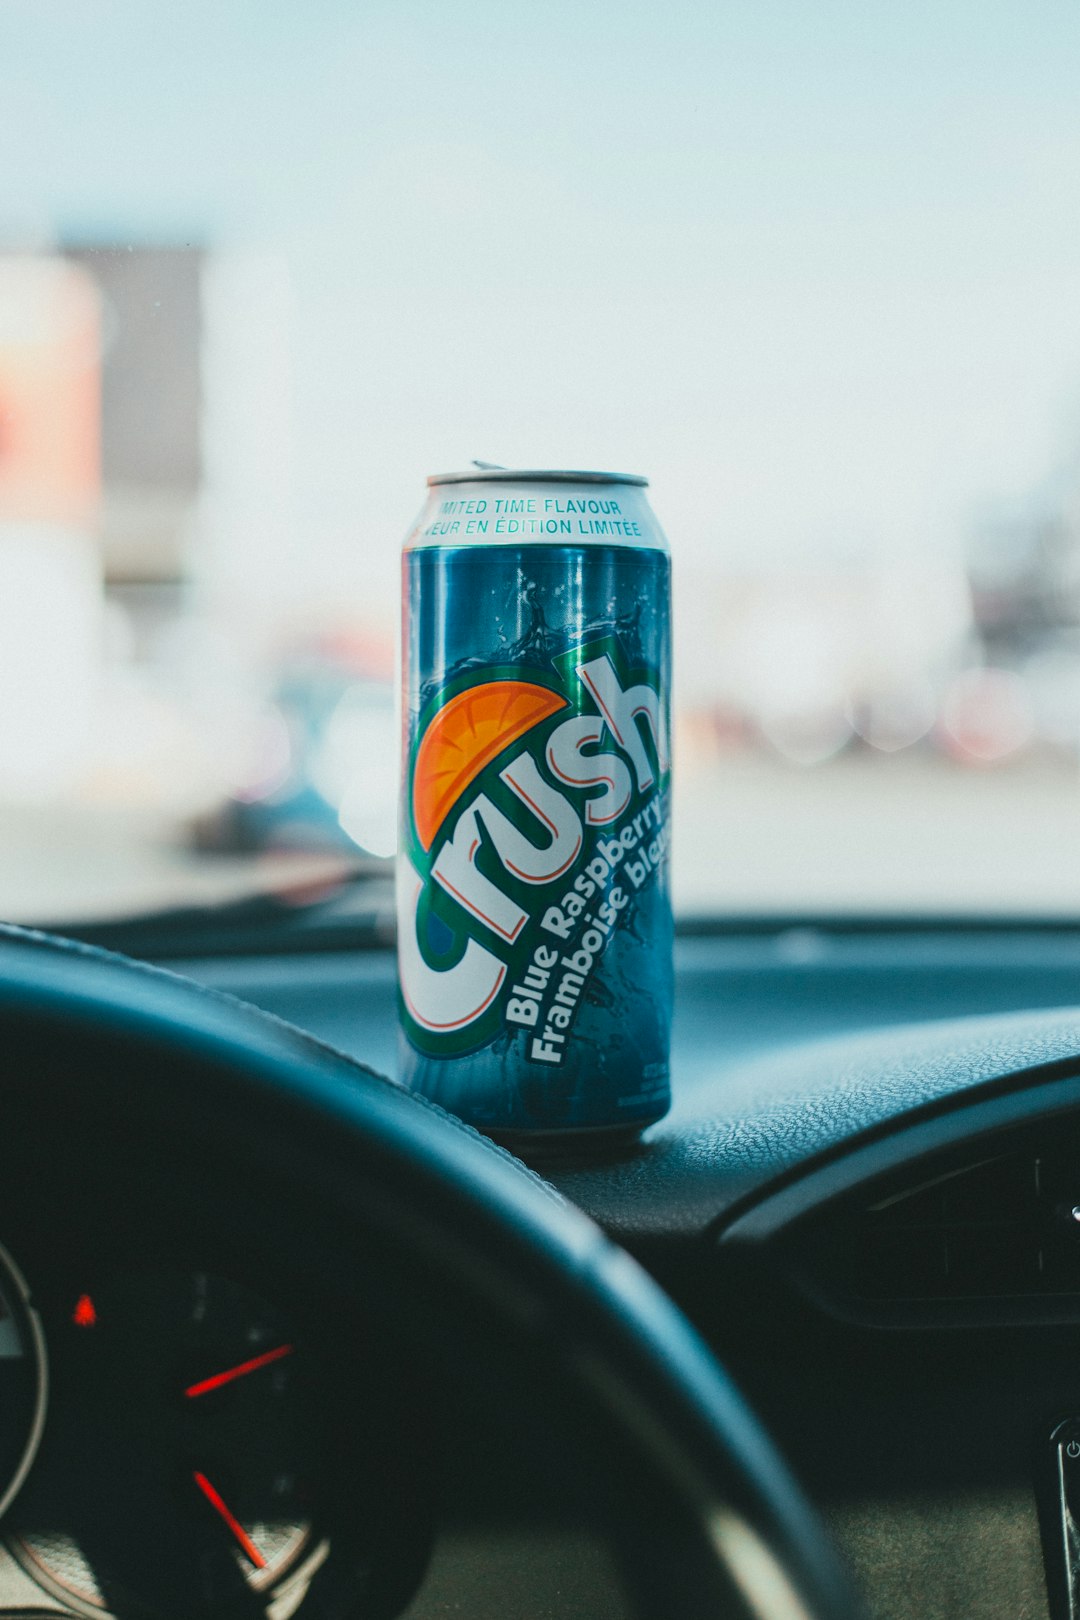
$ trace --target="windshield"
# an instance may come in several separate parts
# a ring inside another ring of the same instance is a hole
[[[1080,13],[1065,4],[1002,3],[637,5],[195,3],[164,9],[115,0],[9,0],[0,13],[0,103],[6,154],[0,237],[0,916],[36,923],[135,914],[366,870],[394,849],[398,547],[424,496],[424,476],[485,460],[523,467],[610,467],[643,474],[673,552],[675,607],[674,884],[682,913],[1080,912],[1080,415],[1080,144],[1074,108]]]

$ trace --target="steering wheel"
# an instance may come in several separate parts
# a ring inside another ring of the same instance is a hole
[[[70,1222],[107,1204],[118,1224],[143,1224],[160,1202],[216,1225],[230,1220],[249,1245],[267,1244],[331,1286],[345,1321],[358,1293],[395,1344],[418,1344],[429,1390],[449,1387],[468,1344],[486,1343],[543,1430],[574,1416],[559,1444],[567,1482],[583,1479],[619,1553],[634,1613],[670,1620],[748,1614],[770,1620],[841,1620],[857,1611],[849,1585],[821,1526],[743,1400],[682,1315],[636,1263],[519,1162],[450,1116],[281,1021],[168,973],[90,948],[13,928],[0,928],[0,1114],[4,1164],[18,1188],[48,1176]],[[391,1614],[403,1600],[399,1590],[371,1591],[359,1613]]]

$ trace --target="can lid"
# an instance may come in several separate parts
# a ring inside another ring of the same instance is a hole
[[[426,481],[428,487],[467,482],[511,482],[609,484],[628,485],[643,487],[648,485],[648,479],[642,476],[615,472],[551,469],[513,469],[500,467],[487,463],[475,463],[471,470],[431,475]]]

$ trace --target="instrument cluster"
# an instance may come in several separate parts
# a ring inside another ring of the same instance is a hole
[[[365,1612],[390,1614],[422,1559],[422,1534],[401,1536],[416,1478],[394,1449],[382,1416],[366,1421],[364,1401],[344,1382],[341,1356],[309,1322],[294,1318],[245,1282],[188,1264],[53,1267],[30,1284],[12,1255],[0,1248],[0,1615],[45,1604],[72,1615],[136,1617],[348,1615],[365,1599]]]

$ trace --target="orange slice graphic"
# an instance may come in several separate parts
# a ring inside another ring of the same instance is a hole
[[[429,849],[439,828],[459,796],[495,756],[538,723],[566,705],[564,697],[536,684],[504,679],[470,687],[453,698],[431,719],[417,753],[413,781],[413,818],[422,848]]]

